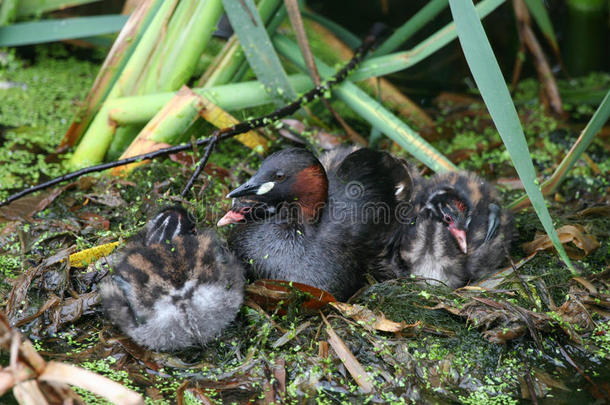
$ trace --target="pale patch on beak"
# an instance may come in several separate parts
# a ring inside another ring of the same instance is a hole
[[[233,211],[229,211],[217,222],[217,226],[220,227],[231,224],[236,223],[238,223],[244,220],[245,220],[245,218],[243,214]]]
[[[264,183],[263,183],[258,189],[256,192],[257,195],[262,195],[267,193],[273,189],[275,185],[275,182],[270,182],[272,181]]]
[[[400,184],[400,185],[396,187],[395,195],[399,195],[404,189],[404,184]]]
[[[467,245],[466,232],[463,230],[457,228],[452,225],[451,224],[448,228],[452,235],[455,239],[456,240],[461,251],[465,254],[467,254]]]

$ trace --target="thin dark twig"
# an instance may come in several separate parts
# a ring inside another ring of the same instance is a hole
[[[315,87],[298,98],[293,102],[264,116],[244,121],[232,126],[215,131],[213,135],[207,138],[197,140],[195,144],[189,143],[161,149],[156,151],[134,156],[116,161],[87,167],[71,173],[55,178],[43,183],[30,187],[10,196],[5,200],[0,202],[0,207],[8,204],[26,195],[52,186],[62,182],[74,179],[89,173],[101,171],[139,161],[179,152],[190,148],[194,145],[201,146],[209,143],[214,137],[218,137],[214,142],[223,140],[248,131],[262,127],[296,112],[301,106],[318,98],[324,94],[333,86],[343,81],[362,59],[367,52],[376,44],[377,38],[381,33],[382,29],[377,23],[372,29],[370,34],[366,37],[359,48],[355,51],[352,59],[329,80]]]
[[[181,193],[181,197],[185,197],[193,186],[194,182],[200,174],[205,167],[208,161],[212,151],[214,147],[217,142],[219,137],[217,131],[210,137],[210,141],[206,148],[203,156],[198,163],[197,167],[192,175],[189,179],[186,185]]]

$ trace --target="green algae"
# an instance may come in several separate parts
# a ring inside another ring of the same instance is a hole
[[[7,54],[8,62],[0,66],[0,82],[12,84],[9,88],[0,89],[0,138],[2,142],[0,149],[0,198],[4,200],[13,191],[63,173],[58,159],[47,161],[66,131],[80,101],[84,99],[99,69],[99,64],[70,57],[57,57],[57,53],[63,54],[61,47],[37,47],[37,61],[33,64],[18,59],[11,53]],[[48,49],[56,49],[52,54]]]

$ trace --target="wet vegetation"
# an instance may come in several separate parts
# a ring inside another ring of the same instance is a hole
[[[191,210],[201,226],[213,226],[231,204],[224,195],[251,175],[261,161],[261,148],[249,148],[233,138],[219,144],[188,197],[179,197],[201,152],[184,152],[140,166],[122,178],[99,172],[18,200],[0,211],[0,303],[11,326],[22,333],[45,360],[70,363],[103,375],[139,393],[151,404],[268,403],[458,403],[473,404],[560,403],[605,403],[610,397],[610,170],[609,129],[605,125],[555,192],[546,198],[554,224],[577,271],[572,273],[547,242],[530,243],[545,232],[533,208],[514,212],[518,236],[508,252],[513,264],[490,279],[453,291],[407,278],[380,283],[373,279],[349,301],[349,308],[331,304],[314,310],[306,293],[295,289],[274,302],[275,292],[249,286],[246,301],[233,325],[208,346],[174,353],[158,353],[136,346],[104,317],[99,301],[98,283],[110,271],[103,258],[81,267],[67,259],[71,254],[133,236],[160,206],[179,201]],[[0,51],[0,200],[24,187],[63,174],[71,152],[59,154],[55,151],[91,86],[105,55],[101,52],[84,52],[70,45],[56,44]],[[478,93],[462,87],[443,92],[433,91],[424,96],[425,111],[434,124],[420,129],[421,135],[460,168],[475,171],[497,184],[507,205],[523,194],[522,185],[498,133]],[[522,78],[512,92],[538,178],[550,177],[595,111],[610,84],[610,74],[597,71],[557,82],[564,99],[564,117],[553,114],[539,96],[544,92],[537,78]],[[348,139],[324,104],[315,102],[307,113],[260,131],[269,140],[269,151],[296,144],[285,128],[289,126],[317,151]],[[367,135],[372,126],[338,100],[331,105],[358,134]],[[332,65],[338,62],[315,29],[308,27],[314,53]],[[407,158],[427,175],[431,171],[386,137],[379,139],[376,146]],[[239,120],[273,111],[270,105],[241,110],[234,114]],[[87,404],[109,403],[85,389],[74,388]],[[10,341],[3,340],[0,358],[2,367],[12,364]],[[17,403],[17,395],[7,391],[0,402]],[[353,367],[361,367],[366,374],[355,377]],[[400,115],[398,106],[385,102],[386,107]],[[213,131],[208,123],[197,136]]]

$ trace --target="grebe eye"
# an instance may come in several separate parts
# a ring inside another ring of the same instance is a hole
[[[443,219],[444,222],[448,224],[450,224],[454,221],[453,220],[448,214],[444,214]]]
[[[285,176],[286,175],[282,172],[276,172],[275,177],[275,179],[279,181],[284,180]]]

